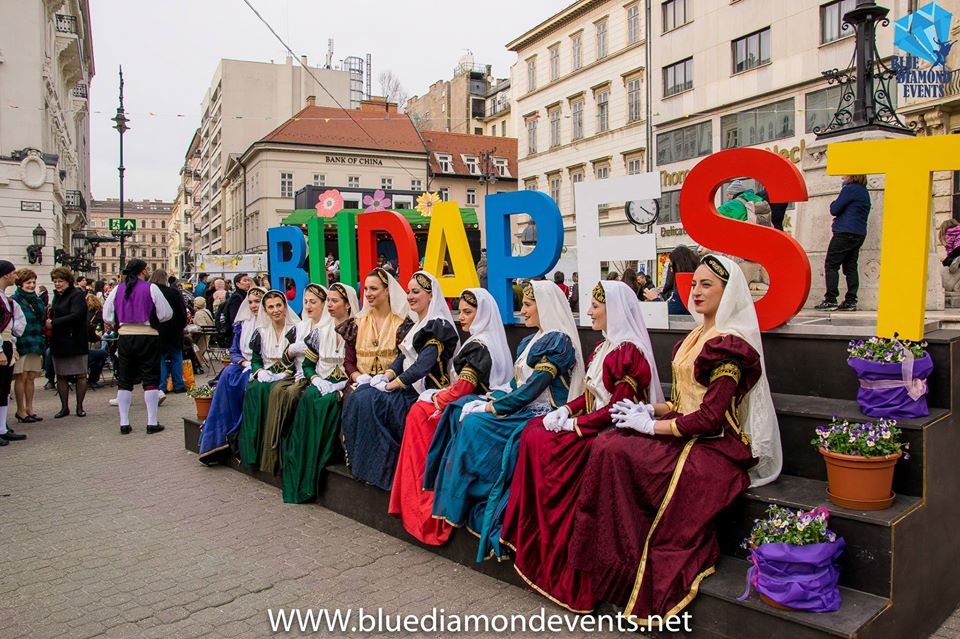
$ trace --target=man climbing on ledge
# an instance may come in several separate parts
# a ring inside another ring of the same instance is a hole
[[[848,175],[841,178],[842,187],[838,196],[830,205],[830,212],[834,219],[832,226],[832,237],[828,247],[825,259],[825,272],[826,288],[823,301],[813,308],[822,311],[857,311],[859,282],[858,265],[858,257],[867,233],[867,221],[871,206],[870,196],[866,186],[866,175]],[[839,271],[842,265],[848,289],[842,304],[836,305],[839,294]]]
[[[150,275],[144,260],[134,259],[129,261],[123,271],[124,282],[112,290],[103,307],[103,317],[105,321],[118,324],[118,402],[121,434],[129,434],[132,430],[129,418],[133,386],[142,382],[147,412],[146,432],[150,434],[162,431],[164,427],[158,423],[160,368],[160,340],[157,324],[170,320],[173,315],[172,309],[157,286],[146,281]]]

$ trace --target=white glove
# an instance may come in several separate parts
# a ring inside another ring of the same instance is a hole
[[[418,401],[428,402],[433,403],[433,399],[440,391],[440,389],[428,389],[421,393],[418,398]]]
[[[369,383],[371,386],[375,386],[382,380],[386,380],[386,378],[384,374],[379,374],[374,376],[370,379]]]
[[[294,343],[289,345],[287,349],[287,353],[292,356],[299,356],[305,354],[307,350],[307,347],[304,341],[295,341]]]
[[[615,420],[618,416],[625,417],[644,412],[652,418],[654,415],[654,408],[652,404],[636,403],[630,400],[622,400],[615,403],[611,410],[611,414]]]
[[[356,379],[355,383],[358,388],[361,386],[370,384],[371,380],[373,379],[371,375],[366,374],[362,374]]]
[[[558,430],[568,432],[575,432],[575,420],[572,418],[566,418],[561,424]]]
[[[337,392],[341,391],[345,388],[347,384],[346,380],[339,382],[331,385],[331,392]]]
[[[561,430],[562,425],[570,416],[570,411],[566,406],[562,406],[546,414],[543,418],[543,424],[546,430],[553,432],[557,432]]]
[[[655,420],[649,415],[647,411],[642,411],[633,413],[627,416],[622,417],[614,416],[614,425],[619,428],[631,429],[644,434],[653,435]]]
[[[372,380],[370,385],[374,388],[382,392],[389,392],[387,388],[388,381],[385,377],[377,376],[381,378],[379,379],[375,378]]]
[[[488,403],[483,400],[473,400],[464,405],[461,412],[460,421],[462,422],[466,416],[472,413],[478,413],[487,412],[488,408]]]
[[[317,389],[321,395],[325,395],[334,392],[333,384],[326,380],[319,377],[315,377],[311,382],[313,386],[317,388]]]
[[[281,372],[279,373],[274,373],[271,381],[278,381],[286,379],[290,377],[290,372]]]
[[[243,370],[248,371],[250,371],[252,367],[252,365],[249,361],[242,365]]]
[[[272,373],[265,369],[261,369],[255,374],[255,379],[259,382],[264,383],[268,383],[272,381]]]

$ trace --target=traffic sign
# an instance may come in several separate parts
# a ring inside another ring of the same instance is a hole
[[[109,226],[109,230],[117,232],[136,232],[136,218],[108,218]]]

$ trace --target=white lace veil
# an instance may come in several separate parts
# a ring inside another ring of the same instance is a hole
[[[250,310],[249,301],[245,298],[235,317],[235,323],[240,323],[241,327],[239,346],[244,359],[249,361],[252,355],[250,343],[257,326],[257,316]],[[252,293],[258,293],[261,299],[267,293],[266,289],[259,287],[251,287],[247,293],[247,298]]]
[[[761,486],[776,480],[782,468],[782,452],[778,422],[767,377],[760,331],[753,301],[746,279],[738,265],[723,255],[714,255],[728,271],[729,275],[715,319],[717,331],[722,334],[735,335],[749,343],[759,353],[762,370],[760,379],[747,394],[740,407],[740,421],[743,432],[750,438],[752,455],[760,461],[750,470],[751,486]],[[703,315],[692,309],[691,314],[700,325],[703,321]],[[693,309],[692,292],[687,307]]]
[[[430,303],[426,312],[421,320],[414,312],[415,323],[405,336],[402,345],[406,353],[412,353],[414,338],[417,332],[433,319],[441,319],[449,323],[455,331],[455,325],[449,308],[444,297],[438,280],[431,274],[424,271],[418,271],[413,275],[412,280],[420,276],[424,276],[430,280]]]
[[[642,316],[639,300],[631,288],[623,282],[606,280],[599,283],[605,291],[607,328],[604,332],[605,339],[615,346],[625,342],[631,342],[640,349],[647,361],[651,372],[651,379],[648,389],[648,401],[652,403],[662,403],[664,398],[650,338]]]
[[[579,334],[567,299],[560,288],[554,282],[541,280],[531,282],[534,289],[534,296],[540,320],[540,328],[543,333],[558,331],[570,337],[574,347],[576,360],[570,383],[569,394],[570,399],[578,397],[583,393],[585,371]]]
[[[412,312],[407,301],[406,291],[397,281],[393,276],[381,268],[378,268],[373,271],[381,276],[381,283],[385,277],[387,284],[389,299],[389,303],[391,311],[402,318],[409,318],[416,323],[418,319],[416,314]],[[370,304],[365,303],[357,317],[362,317],[368,314],[373,310]]]
[[[473,341],[479,341],[488,349],[492,362],[489,384],[491,388],[508,384],[513,377],[513,367],[514,359],[508,344],[496,301],[487,290],[479,288],[465,289],[476,297],[477,303],[477,314],[470,327],[470,337],[464,342],[464,346]]]
[[[276,290],[272,290],[267,292],[261,302],[261,309],[257,317],[257,328],[260,332],[262,353],[263,359],[278,360],[282,357],[287,346],[285,336],[291,327],[295,327],[299,323],[300,319],[290,307],[283,292]],[[286,313],[284,327],[279,339],[272,327],[272,321],[265,308],[266,295],[277,294],[283,299]]]

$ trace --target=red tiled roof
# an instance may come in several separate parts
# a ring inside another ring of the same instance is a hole
[[[453,158],[453,167],[455,175],[472,176],[463,160],[463,155],[472,156],[479,158],[482,152],[495,149],[493,154],[495,158],[503,158],[507,160],[510,177],[515,179],[518,175],[517,152],[517,138],[476,135],[425,130],[420,132],[430,153],[429,161],[432,172],[437,175],[441,174],[440,167],[435,154],[440,153],[450,154]]]
[[[353,110],[348,113],[338,108],[308,106],[261,139],[262,142],[277,142],[324,146],[424,153],[424,147],[411,120],[406,114]],[[365,135],[364,130],[371,135]]]

